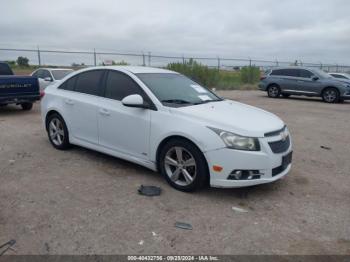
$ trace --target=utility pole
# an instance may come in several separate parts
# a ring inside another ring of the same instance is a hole
[[[148,66],[151,66],[151,52],[148,52]]]
[[[221,64],[221,62],[220,57],[217,58],[218,62],[218,70],[220,70]]]
[[[143,66],[146,66],[145,58],[145,54],[143,52],[142,54],[143,62]]]
[[[41,56],[39,46],[37,46],[37,50],[38,60],[39,66],[41,66]]]
[[[94,50],[94,54],[93,52],[94,58],[94,66],[98,65],[97,64],[96,53],[95,47]]]

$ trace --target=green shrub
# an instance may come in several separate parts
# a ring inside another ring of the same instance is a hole
[[[219,80],[219,73],[217,69],[212,69],[207,66],[201,64],[197,62],[192,59],[190,59],[190,60],[184,63],[172,63],[168,64],[167,69],[175,71],[187,76],[188,77],[201,84],[204,86],[211,87],[216,87],[217,84]]]
[[[257,83],[259,81],[260,77],[260,70],[258,67],[252,66],[254,67],[243,67],[241,70],[241,79],[242,83],[249,84]]]

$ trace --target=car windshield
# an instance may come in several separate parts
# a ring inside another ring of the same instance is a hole
[[[319,76],[323,78],[332,78],[332,76],[331,76],[322,70],[318,69],[313,69],[314,72]]]
[[[179,74],[167,73],[141,73],[137,75],[153,93],[164,105],[171,106],[183,106],[194,105],[218,101],[222,101],[222,99],[217,96],[209,90],[195,82],[184,76]]]
[[[69,69],[66,69],[62,70],[52,70],[52,73],[55,80],[60,80],[62,79],[69,74],[73,72],[73,70]]]

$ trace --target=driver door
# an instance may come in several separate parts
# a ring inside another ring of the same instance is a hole
[[[101,98],[101,102],[98,111],[99,144],[104,148],[142,159],[149,160],[149,144],[150,130],[151,110],[149,109],[127,107],[122,104],[121,100],[129,95],[138,94],[142,96],[145,101],[149,99],[139,85],[129,76],[124,73],[110,70],[106,77],[104,96]]]

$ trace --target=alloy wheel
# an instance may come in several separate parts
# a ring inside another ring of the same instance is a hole
[[[191,184],[195,180],[197,173],[197,168],[195,159],[189,151],[182,147],[178,146],[169,149],[165,156],[164,163],[167,176],[176,184],[180,186],[187,186]]]
[[[272,86],[270,87],[269,87],[268,91],[270,96],[273,97],[277,97],[279,93],[279,90],[277,86]]]
[[[325,91],[324,96],[323,96],[325,101],[331,103],[335,101],[337,97],[337,95],[336,91],[332,89],[329,89]]]
[[[54,118],[50,121],[49,126],[49,134],[50,138],[55,145],[57,146],[61,146],[64,140],[65,135],[64,131],[63,124],[60,119],[56,118]]]

